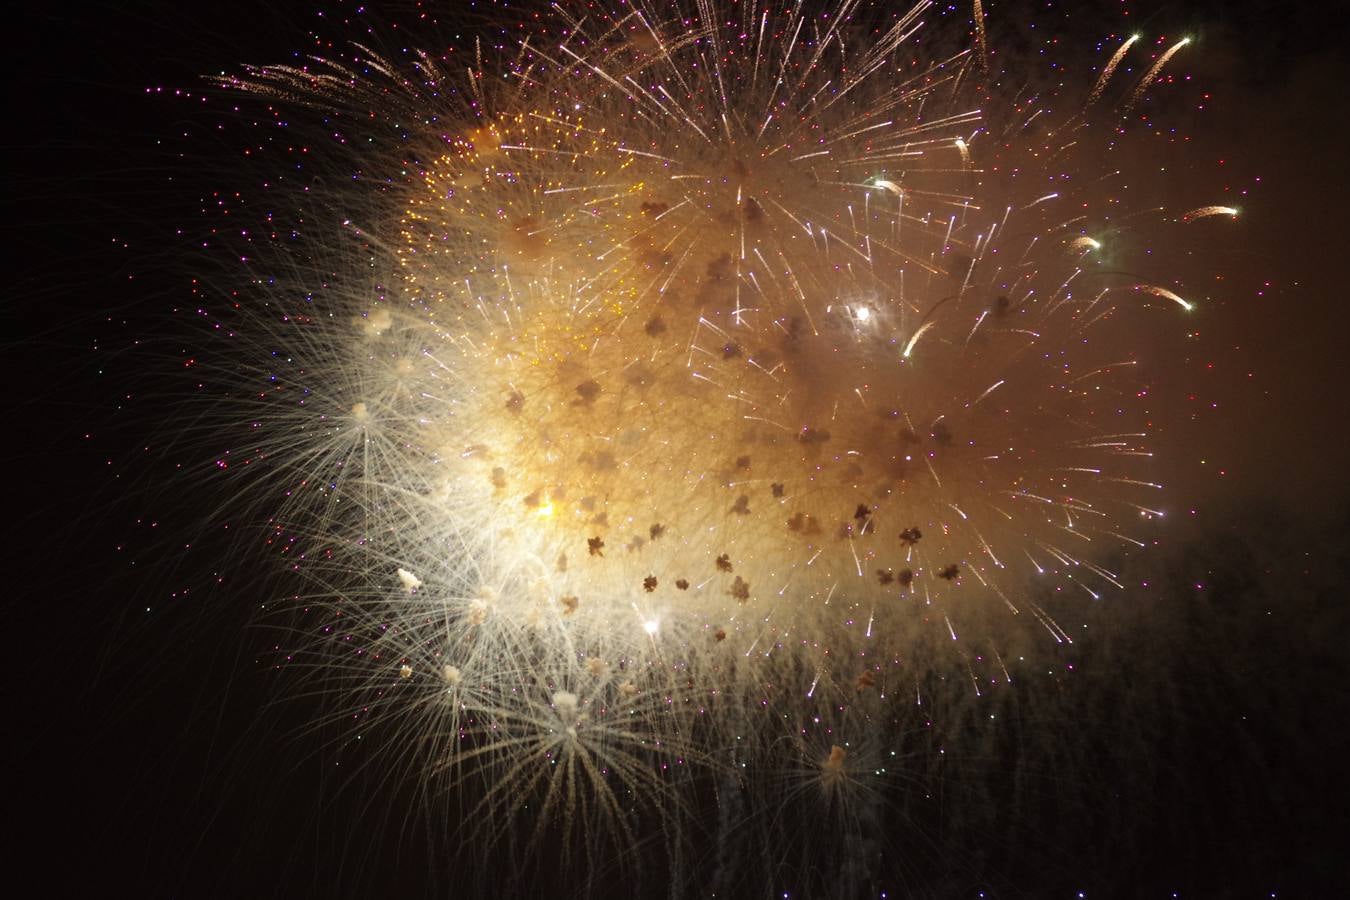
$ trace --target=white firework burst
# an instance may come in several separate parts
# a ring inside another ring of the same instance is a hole
[[[976,49],[947,49],[922,26],[940,13],[925,1],[902,13],[844,0],[810,16],[803,5],[698,3],[556,4],[511,47],[396,60],[358,45],[347,58],[251,69],[220,84],[309,112],[330,138],[332,178],[290,184],[296,207],[274,231],[238,330],[257,357],[236,363],[248,430],[237,453],[263,470],[247,502],[303,549],[308,603],[340,618],[347,645],[326,664],[336,695],[375,698],[402,734],[411,768],[471,797],[465,814],[489,837],[517,827],[522,813],[626,831],[633,815],[674,813],[689,770],[725,776],[746,753],[774,760],[784,734],[796,742],[826,807],[855,810],[883,768],[864,735],[824,743],[787,725],[823,705],[859,731],[889,703],[913,703],[931,669],[952,670],[975,693],[1011,678],[1005,657],[1031,640],[1071,640],[1028,584],[1067,586],[1087,600],[1122,586],[1105,561],[1118,548],[1140,546],[1139,521],[1161,515],[1148,469],[1147,411],[1135,392],[1139,317],[1163,328],[1191,304],[1170,287],[1122,272],[1110,245],[1163,216],[1134,216],[1108,150],[1116,123],[1076,111],[1062,85],[1038,90],[991,66],[981,20]],[[1083,95],[1097,111],[1127,44]],[[1133,105],[1167,60],[1161,58],[1127,99]]]

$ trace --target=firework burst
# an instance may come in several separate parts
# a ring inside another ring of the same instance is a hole
[[[234,368],[254,383],[241,455],[263,470],[249,495],[283,544],[303,546],[305,641],[320,631],[320,679],[343,703],[396,720],[408,767],[454,788],[475,783],[465,819],[490,837],[516,827],[522,813],[624,831],[635,810],[674,815],[689,775],[757,763],[805,773],[796,786],[857,825],[886,766],[866,730],[890,705],[922,703],[933,671],[954,671],[974,696],[1012,678],[1005,656],[1031,639],[1067,643],[1071,633],[1036,597],[1058,586],[1091,601],[1122,584],[1105,562],[1117,548],[1144,546],[1140,522],[1160,515],[1133,352],[1139,317],[1166,328],[1192,304],[1171,288],[1127,273],[1108,245],[1166,218],[1129,209],[1109,152],[1120,124],[1101,112],[1114,95],[1133,107],[1181,44],[1158,56],[1141,81],[1114,85],[1134,37],[1078,85],[1037,87],[999,66],[979,18],[971,47],[943,45],[930,3],[898,13],[847,0],[810,12],[802,4],[557,4],[502,46],[394,61],[368,49],[299,66],[255,67],[219,83],[290,110],[309,108],[352,175],[292,185],[295,208],[269,219],[273,251],[254,264],[262,314],[240,307],[249,346],[267,353]]]

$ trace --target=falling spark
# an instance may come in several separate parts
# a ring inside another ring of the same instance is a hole
[[[1089,94],[1086,103],[1089,107],[1096,103],[1100,98],[1113,74],[1125,56],[1131,46],[1139,40],[1140,34],[1135,34],[1126,40],[1116,51],[1108,61],[1097,81]]]
[[[1235,218],[1239,215],[1239,211],[1235,208],[1226,206],[1212,205],[1197,208],[1183,214],[1181,218],[1182,222],[1189,222],[1198,219],[1218,215],[1224,215]]]
[[[1123,110],[1126,114],[1134,108],[1171,58],[1184,47],[1190,43],[1190,38],[1183,38],[1163,53],[1150,69],[1143,76],[1125,104]]]

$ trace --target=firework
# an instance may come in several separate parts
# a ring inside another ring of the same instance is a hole
[[[557,5],[502,46],[393,60],[365,48],[303,66],[253,67],[219,83],[294,110],[309,108],[352,173],[345,184],[289,181],[296,206],[270,220],[271,253],[254,263],[257,311],[240,304],[250,345],[267,353],[234,369],[254,386],[239,455],[259,464],[249,501],[303,560],[305,624],[324,684],[347,708],[376,709],[397,723],[408,767],[470,792],[465,822],[493,838],[529,815],[625,831],[633,814],[671,815],[688,780],[748,763],[799,774],[789,794],[812,793],[857,826],[886,768],[867,725],[923,703],[934,671],[956,671],[973,696],[1012,679],[1006,657],[1029,641],[1070,642],[1070,630],[1037,598],[1062,587],[1092,601],[1122,584],[1106,560],[1121,547],[1142,547],[1141,524],[1160,515],[1132,344],[1140,317],[1168,328],[1193,305],[1172,287],[1127,273],[1113,246],[1164,217],[1127,211],[1109,152],[1118,122],[1092,120],[1136,38],[1127,39],[1082,86],[1036,85],[1000,68],[977,3],[972,46],[944,47],[929,3],[898,13],[847,0],[810,13],[801,5]],[[1134,108],[1184,40],[1119,91]],[[1204,206],[1185,220],[1232,211]]]

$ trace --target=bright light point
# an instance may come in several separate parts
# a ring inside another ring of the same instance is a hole
[[[554,504],[550,501],[539,506],[536,511],[537,515],[542,518],[547,518],[552,516],[554,512]]]
[[[649,619],[643,623],[643,629],[648,635],[655,636],[659,629],[660,625],[659,620],[655,619]]]
[[[871,316],[871,310],[865,306],[856,308],[855,313],[855,317],[862,322],[867,322]]]

